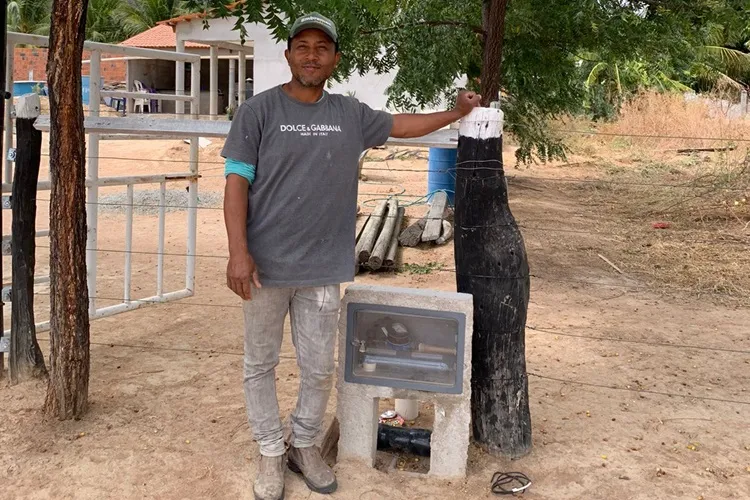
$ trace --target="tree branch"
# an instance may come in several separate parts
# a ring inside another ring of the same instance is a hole
[[[391,31],[404,28],[427,26],[431,27],[440,26],[448,26],[468,28],[472,30],[475,33],[484,35],[485,31],[482,27],[459,21],[425,21],[403,25],[380,28],[372,30],[367,30],[358,32],[362,35],[368,35],[387,31]]]

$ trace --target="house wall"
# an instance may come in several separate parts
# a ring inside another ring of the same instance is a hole
[[[13,77],[15,81],[24,81],[30,79],[30,72],[33,72],[33,80],[47,81],[46,69],[48,54],[47,48],[24,48],[16,47],[14,54],[14,66]],[[101,70],[105,83],[116,83],[126,81],[126,61],[103,61],[101,64]],[[82,65],[82,75],[89,76],[89,64]],[[88,60],[90,57],[90,52],[84,50],[83,60]]]
[[[265,26],[258,24],[247,25],[248,39],[253,41],[254,51],[253,69],[254,93],[256,94],[288,81],[290,77],[289,69],[283,54],[287,43],[277,43],[273,38],[271,33]],[[340,84],[334,83],[329,90],[334,93],[355,93],[356,98],[376,109],[386,109],[386,90],[393,80],[394,73],[381,75],[371,72],[362,76],[354,75],[347,81]],[[204,30],[203,21],[200,19],[178,24],[176,28],[177,39],[208,40],[219,40],[239,42],[238,34],[233,29],[236,22],[232,19],[214,19],[210,21],[210,30]],[[248,59],[248,67],[252,63]]]

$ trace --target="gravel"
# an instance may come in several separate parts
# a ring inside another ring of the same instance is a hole
[[[138,190],[134,191],[133,210],[134,214],[145,215],[155,215],[159,214],[160,190]],[[188,205],[188,193],[186,189],[167,189],[165,193],[165,212],[177,212],[186,210]],[[99,196],[99,212],[125,213],[128,201],[126,193]],[[223,194],[219,192],[203,192],[199,190],[198,199],[198,207],[219,208],[223,201]]]

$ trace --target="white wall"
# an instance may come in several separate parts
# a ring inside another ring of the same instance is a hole
[[[247,26],[248,40],[253,40],[254,50],[254,90],[256,94],[288,81],[291,76],[284,54],[287,42],[277,43],[270,32],[264,25],[252,24]],[[374,108],[384,109],[387,98],[385,94],[387,88],[393,80],[394,72],[390,74],[381,75],[369,73],[361,77],[356,73],[347,81],[340,84],[334,83],[329,91],[333,93],[341,93],[354,92],[356,98]],[[210,30],[203,30],[203,21],[199,19],[177,24],[177,37],[186,40],[218,40],[239,43],[238,33],[233,30],[235,22],[232,18],[210,20]]]

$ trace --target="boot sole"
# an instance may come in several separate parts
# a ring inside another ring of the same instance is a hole
[[[288,461],[288,468],[293,472],[302,476],[303,479],[308,488],[314,492],[320,494],[329,494],[334,493],[337,489],[337,482],[335,479],[333,483],[324,487],[318,487],[312,484],[308,480],[297,466],[290,461]]]

